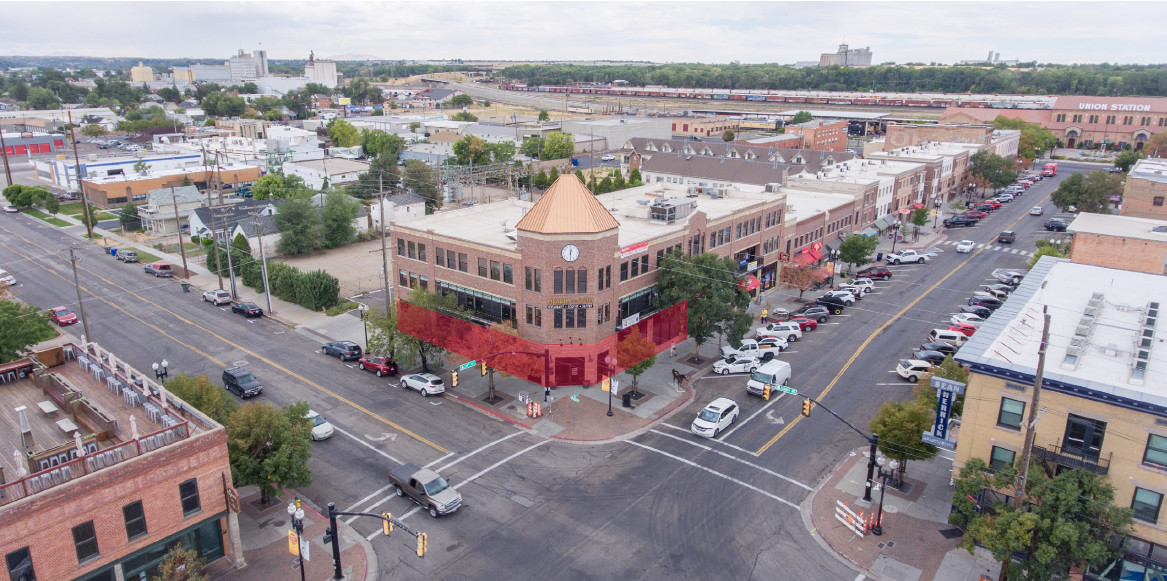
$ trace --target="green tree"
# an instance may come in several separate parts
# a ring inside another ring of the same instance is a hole
[[[1018,155],[1024,160],[1026,165],[1031,164],[1037,153],[1049,150],[1057,144],[1057,140],[1053,133],[1037,124],[1030,123],[1017,119],[1013,119],[1000,115],[992,123],[996,129],[1005,129],[1020,130],[1021,134],[1018,147]]]
[[[916,226],[924,227],[927,223],[929,218],[929,210],[926,208],[920,208],[913,211],[910,222]]]
[[[505,141],[500,143],[488,143],[487,147],[491,154],[492,158],[495,163],[506,163],[511,161],[514,157],[516,149],[513,141]]]
[[[697,352],[720,329],[727,329],[730,342],[741,340],[741,335],[734,332],[740,329],[740,315],[753,319],[746,311],[750,297],[738,291],[737,282],[737,263],[731,257],[721,258],[711,252],[691,256],[672,250],[662,257],[656,284],[661,307],[670,307],[684,300],[688,300],[688,334],[697,343]]]
[[[628,183],[628,187],[636,187],[644,184],[642,176],[638,168],[633,168],[629,174]]]
[[[329,125],[327,132],[328,136],[337,147],[352,147],[361,144],[361,137],[359,132],[353,125],[342,119],[335,119]]]
[[[657,363],[656,344],[634,330],[617,343],[617,364],[619,368],[623,368],[625,373],[633,377],[633,386],[637,384],[638,377]]]
[[[1063,242],[1057,241],[1036,240],[1036,250],[1030,258],[1028,268],[1035,266],[1040,259],[1045,256],[1051,256],[1061,258],[1069,258],[1070,244],[1068,241]]]
[[[275,222],[281,234],[280,238],[277,244],[277,251],[282,254],[292,256],[307,254],[319,249],[322,236],[321,214],[310,198],[290,198],[281,203],[275,216]]]
[[[540,159],[545,160],[563,159],[571,157],[574,153],[574,140],[571,134],[558,132],[550,132],[543,140]]]
[[[1094,171],[1088,177],[1076,172],[1061,182],[1058,187],[1051,195],[1051,199],[1060,209],[1065,210],[1072,205],[1076,206],[1079,211],[1106,214],[1110,213],[1110,195],[1121,195],[1123,190],[1123,176],[1101,171]]]
[[[536,188],[542,189],[546,189],[550,184],[547,174],[544,170],[540,169],[539,173],[535,175],[534,180],[534,184]]]
[[[735,139],[735,134],[733,130],[727,130],[723,132],[722,137],[723,141],[731,142]]]
[[[30,186],[18,184],[14,184],[3,189],[3,196],[13,205],[18,207],[43,206],[51,199],[55,201],[55,196],[42,186]]]
[[[857,235],[850,235],[843,240],[839,247],[839,257],[840,261],[848,264],[854,266],[865,264],[871,261],[878,245],[878,238],[874,236],[868,237]]]
[[[460,165],[484,165],[490,163],[490,157],[491,153],[486,141],[479,137],[472,135],[463,138],[453,144],[453,151],[456,157],[456,163]]]
[[[234,397],[219,384],[212,382],[208,376],[202,374],[193,377],[184,372],[164,382],[165,387],[172,393],[205,414],[213,420],[222,425],[226,426],[231,415],[238,407]]]
[[[402,175],[402,186],[425,199],[426,211],[431,214],[440,209],[443,203],[442,197],[438,188],[438,171],[421,160],[407,160]]]
[[[466,107],[473,106],[473,99],[470,95],[464,94],[458,94],[451,98],[449,102],[452,106],[459,107]]]
[[[970,157],[970,164],[969,171],[982,189],[987,187],[998,188],[1005,187],[1017,179],[1017,173],[1011,170],[1010,162],[999,155],[985,151],[981,151]]]
[[[542,148],[542,138],[536,136],[534,137],[528,137],[524,139],[520,147],[520,153],[533,159],[539,159]]]
[[[57,333],[51,326],[47,314],[34,306],[22,304],[11,300],[0,299],[0,364],[10,362],[20,358],[20,353],[37,343],[56,337]],[[0,289],[0,297],[2,297],[6,289]]]
[[[175,542],[158,566],[158,577],[152,577],[152,581],[210,581],[210,576],[204,572],[205,562],[194,549],[185,548],[181,542]]]
[[[160,88],[156,93],[157,95],[165,100],[165,101],[177,104],[182,101],[182,95],[176,88],[170,87]]]
[[[28,92],[27,105],[29,109],[38,110],[60,109],[61,102],[53,92],[49,89],[37,87],[31,87]]]
[[[95,124],[89,124],[84,126],[81,131],[83,135],[90,137],[99,137],[107,134],[107,132],[104,128],[99,125]]]
[[[550,117],[548,111],[544,110],[540,110],[538,113],[538,122],[550,121]]]
[[[813,113],[803,110],[799,110],[793,117],[790,122],[790,124],[798,124],[810,121],[814,119]]]
[[[361,129],[361,144],[366,155],[370,157],[376,157],[384,155],[393,158],[395,163],[400,151],[404,146],[404,140],[395,134],[380,130]]]
[[[396,310],[391,310],[388,314],[382,309],[374,306],[365,312],[365,319],[368,326],[369,334],[367,345],[367,352],[375,355],[388,357],[395,360],[398,350],[403,348],[408,336],[397,329]]]
[[[934,410],[923,406],[914,401],[904,402],[892,400],[884,403],[869,424],[870,431],[879,435],[880,449],[886,456],[900,462],[895,478],[896,482],[901,482],[909,460],[923,460],[933,457],[938,452],[937,447],[921,442],[921,434],[929,430],[934,422]]]
[[[280,172],[273,172],[260,177],[252,187],[253,197],[256,200],[264,200],[285,197],[287,193],[284,174]]]
[[[346,188],[346,192],[359,199],[370,199],[377,196],[381,192],[391,192],[397,189],[400,178],[398,171],[396,153],[384,153],[374,158],[370,163],[368,171],[359,175],[356,183]]]
[[[411,133],[415,133],[417,129],[421,128],[421,123],[419,122],[412,122],[408,125],[410,132]]]
[[[261,503],[265,505],[269,498],[286,488],[297,488],[311,485],[312,477],[308,462],[311,453],[310,444],[311,424],[307,417],[308,403],[297,402],[279,409],[267,403],[249,403],[232,414],[227,425],[228,449],[233,481],[236,486],[257,486],[261,493]]]
[[[131,232],[139,231],[142,227],[142,223],[137,205],[133,203],[129,203],[122,207],[119,216],[119,223],[123,230]]]
[[[812,289],[821,284],[825,281],[825,276],[819,269],[806,265],[795,265],[791,266],[782,266],[778,279],[781,284],[787,288],[791,288],[799,291],[799,299],[802,299],[804,292]]]
[[[402,358],[397,362],[404,367],[412,367],[420,363],[423,373],[429,373],[429,363],[439,364],[446,352],[443,348],[413,336],[402,333],[402,349],[396,353]],[[459,316],[461,312],[454,294],[441,295],[420,287],[412,289],[407,297],[402,300],[411,304],[440,314],[452,316]]]
[[[451,120],[457,121],[476,122],[480,119],[476,116],[466,111],[462,111],[451,116]]]
[[[355,239],[356,231],[353,222],[361,209],[361,205],[357,200],[346,194],[333,191],[325,195],[322,217],[323,247],[328,248],[334,248],[350,242]]]
[[[1124,172],[1128,172],[1131,166],[1133,166],[1137,161],[1143,157],[1141,152],[1133,150],[1125,150],[1117,155],[1114,162],[1115,167],[1119,168]]]

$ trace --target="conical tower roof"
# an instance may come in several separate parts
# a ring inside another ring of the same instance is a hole
[[[620,224],[612,215],[574,174],[569,173],[560,176],[515,227],[519,230],[544,234],[592,234],[618,228]]]

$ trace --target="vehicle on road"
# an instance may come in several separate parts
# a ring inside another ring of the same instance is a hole
[[[913,383],[918,382],[920,377],[930,372],[932,364],[926,361],[915,359],[900,359],[896,371],[899,376]]]
[[[401,388],[419,391],[423,396],[438,395],[445,392],[445,387],[442,379],[436,375],[429,373],[422,373],[420,374],[414,374],[403,377],[400,383]]]
[[[746,389],[748,394],[762,396],[766,385],[770,385],[771,390],[780,385],[785,385],[789,382],[791,375],[791,367],[787,361],[774,360],[763,364],[757,371],[752,374],[747,382]]]
[[[223,372],[222,379],[226,390],[237,395],[243,399],[245,399],[262,394],[262,385],[251,373],[240,367],[233,367],[227,369]]]
[[[945,228],[968,227],[976,226],[979,221],[963,216],[955,216],[955,217],[943,220],[943,224]]]
[[[917,350],[913,352],[912,356],[914,360],[924,361],[933,365],[941,365],[948,356],[941,352],[926,350]]]
[[[1057,218],[1051,218],[1044,223],[1044,227],[1046,231],[1066,232],[1068,225],[1067,221]]]
[[[998,269],[993,271],[992,277],[1001,283],[1015,286],[1019,285],[1026,273],[1025,271],[1006,269]]]
[[[614,154],[606,154],[601,157],[601,161],[607,162],[610,161],[615,161],[616,158]]]
[[[232,299],[231,295],[228,291],[220,289],[205,291],[202,295],[202,300],[205,302],[210,302],[217,306],[225,304],[230,304]]]
[[[7,286],[12,286],[16,285],[16,280],[13,275],[4,269],[0,269],[0,285]]]
[[[741,346],[736,349],[729,345],[723,346],[721,352],[723,357],[735,356],[736,357],[754,357],[764,361],[768,361],[778,354],[789,345],[785,338],[774,336],[770,336],[759,340],[749,339],[742,340]]]
[[[310,409],[306,415],[312,426],[310,439],[314,441],[320,441],[331,438],[334,434],[334,427],[320,414]]]
[[[796,312],[804,318],[812,319],[821,324],[827,322],[832,312],[827,308],[823,306],[815,304],[811,304],[803,307]]]
[[[4,211],[7,213],[18,213],[19,209],[14,205],[10,204],[6,204],[4,207]]]
[[[359,360],[362,355],[362,350],[360,346],[354,342],[350,341],[336,341],[322,344],[321,353],[327,356],[337,356],[341,361],[354,360]]]
[[[171,265],[163,262],[155,262],[145,266],[143,271],[156,277],[173,277],[173,271]]]
[[[1058,167],[1058,162],[1050,162],[1043,165],[1043,168],[1041,174],[1044,177],[1052,177],[1057,175]]]
[[[727,375],[731,373],[753,373],[761,364],[757,358],[748,356],[740,356],[730,355],[714,363],[713,368],[713,372],[723,375]]]
[[[1044,211],[1042,206],[1034,206],[1029,213],[1031,215],[1038,216],[1043,215]]]
[[[398,366],[391,358],[367,355],[358,359],[358,367],[362,370],[369,371],[375,373],[378,378],[387,375],[392,376],[398,374]]]
[[[1016,237],[1016,233],[1013,231],[1003,231],[997,236],[997,241],[1002,244],[1011,244],[1015,241]]]
[[[139,256],[137,252],[132,250],[119,250],[115,257],[116,259],[125,263],[139,263]]]
[[[907,249],[894,253],[887,254],[885,258],[889,264],[895,265],[904,262],[912,262],[920,264],[927,262],[928,256],[915,250]]]
[[[892,271],[886,267],[878,266],[862,269],[856,273],[857,280],[860,278],[886,280],[892,278]]]
[[[691,424],[691,432],[699,436],[709,438],[715,438],[725,429],[732,425],[736,420],[740,412],[738,405],[732,400],[728,398],[718,398],[701,410]]]
[[[937,351],[947,355],[951,355],[957,353],[958,347],[948,343],[937,341],[930,341],[921,344],[919,348],[920,350]]]
[[[961,253],[971,253],[975,248],[975,242],[971,240],[966,239],[959,242],[956,247],[956,252]]]
[[[802,329],[800,324],[792,321],[786,321],[778,323],[771,323],[759,328],[755,332],[755,338],[760,339],[766,337],[773,336],[784,337],[788,343],[797,341],[802,335]]]
[[[432,518],[455,513],[462,506],[462,497],[452,485],[433,470],[420,468],[413,464],[407,463],[389,472],[388,479],[394,487],[396,495],[400,497],[406,497],[429,513]]]
[[[50,320],[59,326],[64,326],[74,324],[78,322],[78,318],[76,314],[66,307],[62,306],[50,309],[49,314]]]
[[[232,312],[240,314],[247,318],[262,317],[264,313],[262,309],[254,303],[248,302],[238,303],[232,305]]]

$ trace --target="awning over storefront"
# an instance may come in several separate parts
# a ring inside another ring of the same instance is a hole
[[[889,225],[884,218],[880,218],[875,222],[873,226],[877,231],[885,229],[889,227]]]
[[[738,284],[739,288],[747,292],[757,289],[761,284],[754,274],[749,274],[746,278],[740,279]]]
[[[911,206],[915,209],[921,209],[925,207],[925,204],[921,203],[915,203]]]
[[[908,208],[903,208],[899,210],[899,214],[905,215],[909,214],[913,211],[912,210]]]
[[[842,239],[834,239],[825,243],[825,246],[831,254],[837,252],[842,243]]]
[[[873,237],[879,235],[879,230],[874,227],[868,227],[860,234],[864,237]]]
[[[805,251],[797,254],[792,257],[792,261],[801,265],[809,265],[822,259],[824,255],[820,252],[809,248]]]

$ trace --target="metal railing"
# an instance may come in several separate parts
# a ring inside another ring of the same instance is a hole
[[[1082,453],[1080,449],[1074,448],[1068,448],[1060,445],[1045,446],[1034,446],[1033,452],[1042,462],[1049,461],[1061,466],[1084,469],[1100,475],[1107,475],[1109,470],[1110,454],[1105,458]]]

